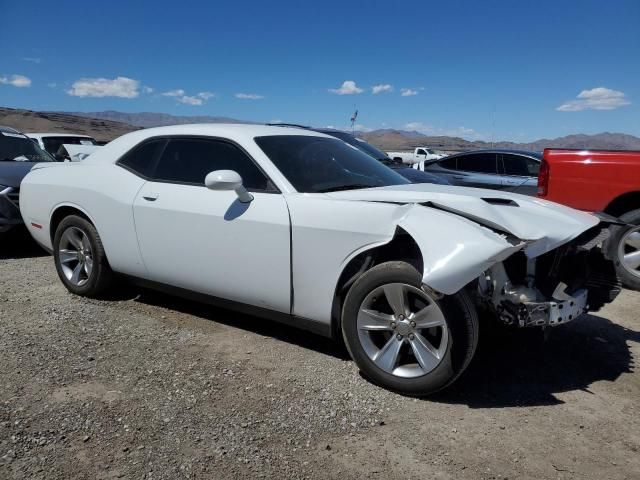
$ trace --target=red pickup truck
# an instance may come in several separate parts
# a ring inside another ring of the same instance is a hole
[[[627,151],[572,150],[560,149],[545,149],[538,179],[538,196],[542,198],[582,210],[592,212],[603,212],[616,217],[629,225],[612,227],[611,236],[608,241],[607,252],[615,261],[618,273],[624,285],[640,291],[640,152]]]

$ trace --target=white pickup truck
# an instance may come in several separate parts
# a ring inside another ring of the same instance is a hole
[[[426,160],[436,160],[444,157],[444,155],[436,153],[433,149],[426,147],[416,147],[413,152],[387,152],[388,156],[393,160],[399,160],[406,164],[414,164]]]

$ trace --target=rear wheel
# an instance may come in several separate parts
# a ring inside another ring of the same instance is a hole
[[[94,226],[87,220],[79,216],[72,215],[65,218],[57,227],[53,244],[56,269],[60,279],[69,291],[78,295],[91,297],[96,296],[105,291],[110,286],[113,274],[109,265],[98,233]]]
[[[466,369],[476,349],[478,337],[478,321],[475,309],[467,294],[463,291],[437,299],[422,287],[421,274],[408,263],[395,261],[381,264],[364,273],[352,286],[345,301],[342,318],[343,337],[353,359],[364,374],[377,384],[402,393],[421,396],[435,392],[448,386]]]
[[[618,226],[612,228],[612,234],[609,244],[609,252],[610,258],[614,258],[617,272],[621,280],[625,287],[636,290],[640,290],[640,208],[624,214],[620,218],[621,220],[628,223],[633,226],[628,227]]]

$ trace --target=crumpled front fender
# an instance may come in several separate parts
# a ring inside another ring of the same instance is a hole
[[[424,266],[423,282],[435,291],[445,294],[454,294],[494,264],[503,260],[526,246],[525,242],[514,244],[507,241],[506,237],[463,217],[414,204],[397,224],[413,237],[421,251]]]

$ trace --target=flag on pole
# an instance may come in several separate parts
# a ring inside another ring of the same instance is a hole
[[[358,115],[358,110],[356,109],[350,120],[353,127],[353,125],[354,125]]]

